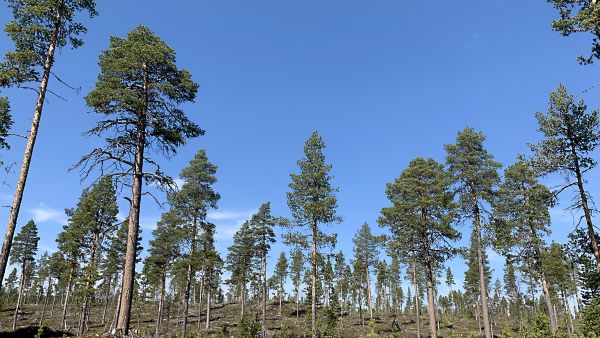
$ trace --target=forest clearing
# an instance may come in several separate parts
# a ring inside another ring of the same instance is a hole
[[[86,0],[4,0],[0,12],[5,34],[0,41],[0,164],[6,176],[0,190],[1,216],[7,218],[0,258],[0,337],[413,337],[600,338],[600,250],[596,204],[600,137],[598,84],[593,71],[600,57],[600,4],[595,0],[537,0],[515,12],[516,0],[472,4],[465,9],[413,2],[368,4],[359,0],[341,4],[262,2],[243,3],[165,2],[150,0],[143,10],[130,3],[119,4]],[[417,15],[398,16],[408,7],[432,15],[406,27]],[[585,49],[580,57],[564,58],[577,49],[564,47],[567,40]],[[447,63],[429,62],[438,52]],[[503,47],[507,40],[523,47]],[[428,88],[439,80],[443,87]]]

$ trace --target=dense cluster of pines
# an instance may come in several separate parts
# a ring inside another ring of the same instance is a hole
[[[336,232],[328,226],[341,223],[331,165],[324,156],[325,142],[316,131],[308,138],[296,172],[292,173],[286,197],[291,217],[274,216],[267,201],[237,231],[224,257],[215,248],[215,225],[208,220],[208,213],[219,205],[220,195],[213,188],[219,172],[200,149],[179,174],[180,185],[159,166],[161,157],[171,158],[186,141],[205,132],[182,111],[181,104],[194,101],[198,86],[188,71],[177,66],[175,51],[144,25],[136,28],[124,37],[110,37],[110,47],[99,56],[100,73],[92,90],[84,97],[88,107],[102,118],[86,134],[103,140],[98,148],[91,149],[71,169],[94,182],[67,213],[68,221],[56,240],[58,251],[38,254],[39,233],[34,221],[25,222],[16,234],[19,211],[50,80],[61,81],[51,70],[61,48],[81,46],[86,27],[77,19],[82,15],[97,16],[94,0],[6,0],[14,18],[4,27],[14,46],[0,63],[0,87],[35,88],[37,99],[0,256],[1,307],[14,306],[12,329],[17,329],[25,306],[38,305],[40,328],[51,318],[59,318],[60,329],[83,335],[93,326],[115,334],[139,333],[141,313],[153,312],[152,335],[212,333],[214,307],[232,304],[239,310],[235,336],[291,335],[266,314],[268,306],[277,306],[277,317],[282,318],[284,304],[291,305],[305,335],[320,337],[343,336],[349,317],[357,325],[372,327],[369,336],[376,336],[374,321],[382,321],[394,332],[401,331],[404,321],[416,322],[416,335],[436,337],[460,318],[473,318],[472,334],[487,337],[595,337],[600,334],[600,253],[594,215],[595,211],[586,176],[598,164],[592,155],[600,141],[599,116],[561,84],[550,94],[548,111],[536,113],[541,140],[506,167],[484,148],[485,134],[468,127],[458,133],[454,143],[445,145],[446,159],[416,158],[383,191],[390,202],[382,207],[376,232],[366,222],[355,232],[352,255],[336,249]],[[585,65],[600,59],[600,7],[595,0],[549,0],[560,12],[552,27],[564,35],[587,31],[595,36],[590,56],[579,57]],[[140,215],[142,196],[156,189],[165,190],[168,208],[154,228],[147,248],[141,248]],[[552,221],[549,211],[560,201],[569,201],[568,209],[578,220],[566,243],[548,242]],[[0,148],[7,149],[12,121],[8,98],[0,97]],[[493,278],[487,255],[492,249],[506,258],[502,280]],[[461,285],[446,262],[460,256],[468,266]],[[457,245],[460,224],[471,225],[468,248]],[[127,218],[118,222],[117,195],[125,196],[129,203]],[[561,175],[562,185],[548,188],[543,182],[548,175]],[[288,249],[284,252],[271,252],[272,244],[281,239]],[[278,257],[275,266],[268,266],[269,257]]]

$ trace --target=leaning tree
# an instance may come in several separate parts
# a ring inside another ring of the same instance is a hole
[[[8,6],[12,10],[13,20],[9,21],[5,27],[5,31],[14,43],[14,49],[6,54],[4,61],[0,62],[0,86],[19,86],[29,89],[38,85],[39,89],[32,88],[37,94],[37,98],[23,159],[8,220],[0,257],[0,287],[3,281],[28,174],[39,127],[49,81],[55,59],[55,51],[70,46],[76,48],[84,44],[79,35],[85,33],[87,29],[84,25],[76,20],[77,13],[87,12],[91,18],[97,14],[94,0],[40,0],[36,1],[20,0],[8,0]],[[8,106],[7,100],[0,98],[0,136],[7,132]],[[2,137],[0,145],[5,143]]]

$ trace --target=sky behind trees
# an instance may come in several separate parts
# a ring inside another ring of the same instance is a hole
[[[486,2],[476,1],[427,3],[415,1],[299,1],[294,3],[274,1],[176,1],[166,6],[163,1],[128,2],[110,1],[98,3],[99,16],[85,21],[89,29],[84,45],[75,54],[65,48],[53,71],[78,92],[60,84],[52,77],[51,90],[62,98],[49,94],[18,227],[35,217],[40,230],[40,251],[56,249],[55,238],[66,220],[63,209],[73,207],[88,181],[81,182],[78,173],[66,170],[102,140],[80,136],[98,119],[85,105],[83,98],[93,87],[98,73],[97,55],[108,47],[110,35],[122,36],[143,22],[177,51],[178,64],[189,70],[200,87],[195,103],[184,106],[189,117],[207,131],[206,135],[190,141],[170,162],[164,161],[165,172],[175,177],[200,148],[205,148],[210,161],[218,166],[216,190],[222,195],[218,210],[210,215],[217,228],[217,247],[223,254],[238,226],[268,200],[274,215],[290,217],[285,197],[292,172],[296,172],[303,145],[313,130],[318,130],[326,143],[327,161],[333,164],[334,184],[340,188],[338,212],[345,220],[332,228],[339,234],[337,247],[350,255],[353,235],[365,221],[377,232],[382,232],[375,223],[382,207],[388,206],[384,184],[393,180],[416,156],[431,157],[444,163],[444,144],[453,143],[457,132],[468,125],[487,134],[486,148],[505,166],[514,162],[517,154],[527,152],[526,143],[538,141],[534,112],[547,110],[548,95],[562,80],[571,93],[578,93],[597,83],[597,66],[579,66],[575,57],[589,50],[589,36],[575,36],[565,40],[549,26],[557,11],[544,1],[491,0]],[[11,88],[8,93],[15,121],[14,132],[24,134],[29,128],[35,93]],[[144,199],[141,214],[142,235],[145,248],[162,210],[149,198]],[[562,243],[573,226],[573,218],[559,206],[553,210],[553,239]],[[0,154],[5,164],[20,161],[24,142],[16,138],[11,141],[12,151]],[[18,166],[0,189],[1,205],[10,204]],[[600,107],[600,87],[581,94],[590,108]],[[456,259],[450,264],[458,281],[463,280],[464,260]],[[284,250],[280,240],[272,249],[269,267],[274,267],[280,251]],[[489,255],[496,277],[502,273],[499,255]],[[0,54],[13,47],[5,35],[0,33]],[[4,2],[0,6],[0,22],[6,23],[11,16]],[[470,230],[469,222],[460,228],[466,246]],[[121,216],[127,213],[123,192],[119,199]],[[598,168],[587,175],[591,183],[599,175]],[[7,207],[0,209],[0,218],[7,219]],[[596,197],[600,190],[589,184],[591,194]],[[569,196],[560,196],[566,205]]]

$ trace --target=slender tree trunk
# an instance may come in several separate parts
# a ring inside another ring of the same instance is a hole
[[[166,285],[166,271],[164,271],[161,280],[161,284],[159,302],[158,313],[155,331],[155,335],[158,336],[160,335],[160,330],[162,322],[163,315],[164,309],[164,300]]]
[[[479,300],[476,300],[475,304],[475,312],[478,325],[479,332],[480,336],[482,332],[482,328],[480,312]]]
[[[23,301],[23,297],[25,285],[25,278],[26,264],[23,264],[22,267],[21,273],[21,277],[18,297],[15,309],[12,327],[13,332],[15,329],[16,331],[16,327],[20,309],[22,301]]]
[[[539,240],[534,228],[532,220],[530,220],[529,225],[529,231],[531,239],[531,244],[536,255],[536,259],[534,270],[538,270],[540,274],[540,279],[549,316],[552,333],[556,333],[558,329],[558,325],[555,311],[553,305],[545,274],[545,268],[541,255],[542,255],[539,243]]]
[[[282,305],[283,287],[283,280],[280,281],[279,290],[279,307],[278,316],[281,317],[282,315]]]
[[[577,318],[579,317],[580,309],[580,300],[578,294],[578,290],[575,290],[574,296],[575,298],[575,304],[574,302],[575,308],[575,318]]]
[[[567,294],[565,290],[562,290],[563,307],[564,307],[565,314],[567,317],[569,328],[569,337],[572,338],[575,331],[571,312],[570,308],[568,304],[568,298]]]
[[[204,290],[204,285],[205,273],[206,272],[202,271],[202,275],[200,281],[200,290],[198,306],[198,329],[200,329],[200,325],[201,321],[200,319],[200,315],[202,311],[203,298]]]
[[[600,251],[594,228],[592,221],[591,213],[589,209],[587,197],[583,184],[583,180],[580,167],[579,160],[575,147],[574,143],[572,141],[571,146],[571,152],[574,159],[576,179],[577,179],[577,184],[580,195],[581,203],[586,221],[588,234],[589,235],[593,253],[595,257],[597,269],[600,271]]]
[[[113,330],[113,328],[115,332],[117,328],[118,317],[119,319],[119,313],[121,306],[121,297],[119,296],[116,297],[116,308],[114,313],[113,318],[111,325],[111,331],[110,329],[111,333]],[[121,289],[122,287],[123,282],[121,279]]]
[[[371,295],[370,279],[370,275],[369,268],[368,264],[365,264],[365,268],[367,289],[367,304],[369,308],[369,312],[370,320],[373,320],[373,311]]]
[[[486,283],[484,266],[483,255],[483,246],[481,236],[481,228],[480,211],[476,197],[471,192],[471,200],[473,207],[473,215],[474,219],[477,243],[477,253],[479,272],[480,289],[483,320],[485,338],[492,338],[491,334],[490,319],[488,307],[487,287]]]
[[[266,321],[267,299],[267,265],[266,252],[263,252],[262,259],[262,337],[266,337],[267,330]],[[265,239],[262,240],[265,241]]]
[[[52,291],[52,287],[51,289],[52,283],[51,285],[52,280],[50,276],[48,279],[48,284],[46,293],[43,307],[42,312],[40,319],[39,326],[42,327],[44,322],[45,316],[46,311],[49,299],[50,294]]]
[[[316,290],[317,266],[317,221],[313,219],[312,228],[312,285],[312,289],[311,320],[311,326],[312,338],[317,338],[317,333],[316,310],[316,303],[317,299]]]
[[[104,304],[101,322],[102,327],[103,325],[104,327],[106,323],[106,319],[109,303],[110,297],[110,291],[111,287],[110,285],[110,281],[109,281],[106,287],[106,291]]]
[[[419,295],[419,291],[417,278],[416,257],[414,257],[413,260],[413,278],[415,309],[416,320],[417,330],[417,338],[421,338],[420,323],[420,312]]]
[[[243,318],[245,314],[245,282],[241,282],[243,283],[240,283],[240,318]]]
[[[298,319],[299,315],[299,296],[300,282],[298,277],[298,282],[296,284],[296,316]]]
[[[431,338],[437,338],[437,324],[435,304],[433,274],[432,270],[431,263],[427,250],[424,255],[424,258],[427,277],[427,286],[428,304],[428,308],[429,322],[431,334]]]
[[[55,292],[53,294],[53,300],[50,313],[49,318],[50,319],[54,318],[53,317],[54,310],[55,306],[56,298],[56,289]]]
[[[365,324],[362,306],[362,280],[361,283],[361,287],[359,291],[358,289],[358,308],[360,321],[362,326],[366,325]]]
[[[69,275],[67,287],[65,294],[61,323],[61,326],[62,330],[67,330],[66,319],[70,294],[72,286],[74,270],[74,266],[72,266],[70,270]]]
[[[558,329],[558,326],[554,309],[552,302],[550,293],[546,279],[544,271],[542,270],[540,278],[542,283],[542,286],[544,294],[545,302],[548,310],[550,322],[551,329],[554,334]]]
[[[193,219],[193,223],[191,237],[191,243],[190,254],[188,258],[188,263],[186,281],[186,286],[184,294],[184,307],[182,336],[186,338],[187,332],[187,327],[189,311],[189,300],[190,290],[192,278],[194,274],[192,261],[194,260],[195,256],[196,247],[197,225],[197,213],[194,213]]]
[[[100,237],[97,233],[93,235],[91,250],[90,253],[90,260],[87,266],[86,271],[87,269],[86,283],[84,292],[83,307],[81,314],[79,325],[79,334],[82,335],[86,329],[87,325],[89,311],[90,297],[89,293],[91,293],[93,289],[92,282],[93,284],[92,276],[95,272],[95,265],[96,255],[98,244]]]
[[[134,162],[131,205],[128,228],[127,243],[125,258],[125,265],[123,273],[123,279],[120,300],[120,306],[116,330],[121,334],[128,335],[129,331],[130,318],[135,274],[135,267],[137,252],[137,243],[139,228],[139,220],[143,178],[143,173],[144,151],[146,140],[146,131],[147,123],[146,118],[148,83],[148,74],[147,67],[144,63],[143,68],[144,76],[142,88],[142,96],[143,106],[138,116],[137,126],[135,164]]]
[[[211,308],[212,288],[209,287],[207,291],[207,300],[206,319],[206,324],[205,329],[208,330],[210,329],[211,317]]]
[[[56,45],[59,35],[62,17],[62,6],[58,6],[54,18],[54,28],[52,37],[45,59],[36,105],[33,116],[32,123],[25,150],[24,157],[16,187],[12,205],[8,219],[7,226],[0,256],[0,287],[2,286],[11,248],[20,208],[33,152],[35,144],[44,103],[51,69],[53,65]]]

